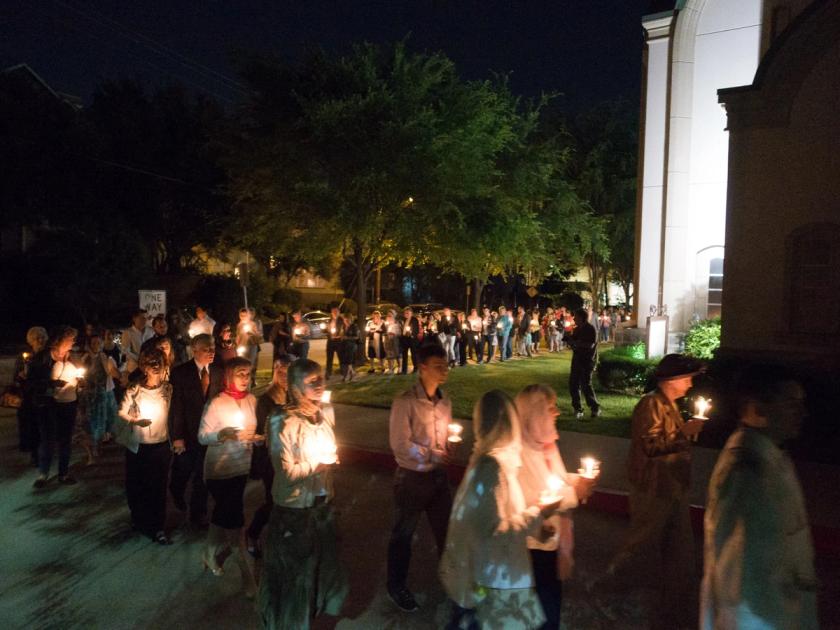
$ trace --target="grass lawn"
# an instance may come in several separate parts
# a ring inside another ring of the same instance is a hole
[[[453,413],[457,418],[471,419],[473,406],[483,393],[492,389],[501,389],[513,396],[527,385],[534,383],[544,383],[554,388],[558,393],[558,401],[561,412],[559,430],[623,437],[629,437],[629,419],[638,398],[631,396],[597,392],[603,415],[597,419],[588,419],[580,422],[573,418],[568,393],[568,383],[571,353],[545,354],[529,359],[512,360],[504,363],[494,362],[488,365],[470,365],[451,370],[445,389],[453,402]],[[331,384],[333,402],[339,403],[388,408],[396,395],[411,386],[416,377],[411,375],[401,376],[365,375],[353,383],[341,383]]]

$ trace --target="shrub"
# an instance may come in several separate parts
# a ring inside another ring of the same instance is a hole
[[[684,341],[685,345],[685,353],[690,356],[701,359],[711,359],[720,345],[721,325],[720,317],[711,319],[699,321],[691,327],[687,333]]]
[[[644,343],[639,343],[610,350],[600,354],[596,372],[597,378],[601,389],[625,393],[636,394],[644,393],[652,379],[655,368],[658,363],[658,359],[648,360],[644,358]],[[641,350],[641,359],[638,355]]]

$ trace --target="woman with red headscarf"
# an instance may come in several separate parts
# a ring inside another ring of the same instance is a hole
[[[225,389],[211,400],[205,409],[199,429],[198,438],[200,444],[207,446],[204,468],[205,485],[215,502],[208,533],[207,544],[203,557],[204,566],[217,576],[224,574],[220,560],[232,549],[241,571],[246,597],[254,598],[256,587],[253,572],[248,562],[242,537],[244,522],[244,507],[243,496],[250,469],[254,442],[261,441],[262,437],[256,434],[256,399],[249,391],[251,376],[251,363],[247,358],[238,357],[229,360],[225,366]]]

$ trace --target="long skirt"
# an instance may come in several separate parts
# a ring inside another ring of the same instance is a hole
[[[312,617],[321,613],[338,615],[348,590],[346,577],[339,564],[334,511],[330,504],[324,503],[311,508],[294,509],[274,505],[269,523],[262,580],[260,584],[259,609],[263,627],[271,630],[292,628],[305,630],[309,628]]]
[[[476,606],[475,616],[481,629],[497,629],[502,630],[510,628],[533,629],[539,628],[545,621],[545,617],[536,590],[532,588],[518,589],[493,589],[487,588],[486,597]]]
[[[84,412],[86,416],[86,421],[85,428],[90,435],[94,444],[98,443],[103,437],[105,433],[111,431],[114,420],[117,415],[117,408],[115,396],[113,391],[106,391],[103,389],[99,389],[87,399],[84,408]]]

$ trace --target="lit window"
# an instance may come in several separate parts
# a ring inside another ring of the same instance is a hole
[[[722,304],[723,274],[723,258],[715,258],[710,261],[709,266],[708,292],[707,301],[707,317],[712,318],[720,316]]]

